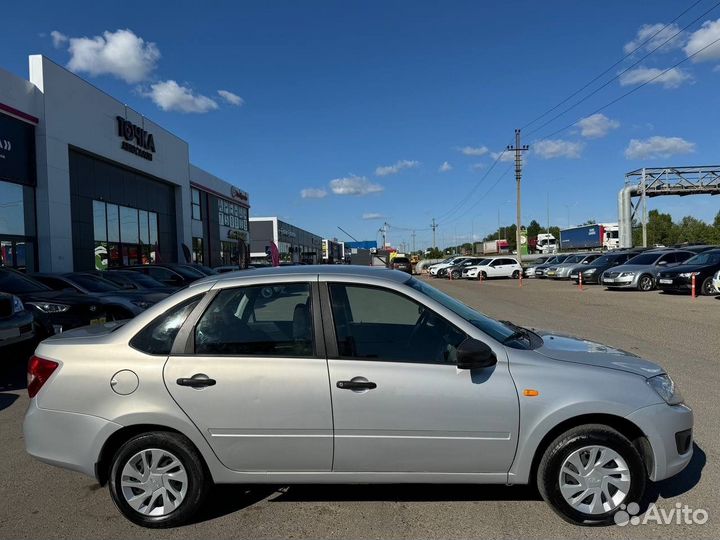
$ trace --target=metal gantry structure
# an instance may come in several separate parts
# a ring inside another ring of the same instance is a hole
[[[700,195],[720,195],[720,165],[708,166],[642,168],[626,173],[625,178],[625,187],[618,193],[618,215],[620,248],[632,247],[632,223],[639,211],[643,231],[643,245],[647,246],[647,198],[671,195],[677,196]],[[633,197],[640,197],[634,204]]]

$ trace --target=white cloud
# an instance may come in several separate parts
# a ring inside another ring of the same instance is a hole
[[[554,140],[542,140],[534,144],[533,152],[543,159],[550,159],[563,157],[573,159],[579,158],[583,148],[583,143],[558,139]]]
[[[706,21],[701,28],[691,34],[686,45],[683,50],[689,56],[708,46],[709,47],[692,58],[692,62],[695,63],[706,61],[713,61],[720,60],[720,42],[710,46],[710,44],[720,39],[720,19],[713,21]]]
[[[53,45],[55,48],[59,48],[65,44],[68,40],[68,36],[56,30],[49,32],[52,39]]]
[[[487,166],[483,163],[475,163],[471,165],[470,169],[474,172],[484,169]]]
[[[599,112],[588,117],[586,117],[577,122],[579,127],[580,127],[582,136],[588,138],[601,138],[608,134],[613,129],[620,127],[620,122],[611,119]]]
[[[301,197],[304,198],[319,199],[323,198],[327,196],[327,190],[320,188],[306,188],[301,190]]]
[[[634,39],[624,45],[624,51],[627,55],[634,51],[640,44],[649,39],[639,50],[652,51],[661,46],[658,52],[668,52],[675,49],[679,49],[683,47],[686,37],[677,24],[671,24],[665,28],[665,24],[660,23],[654,24],[646,24],[640,27]],[[663,44],[666,40],[670,40],[667,44]]]
[[[476,156],[476,157],[485,155],[490,151],[486,146],[474,147],[466,146],[459,149],[461,153],[467,156]]]
[[[240,106],[244,105],[245,101],[238,95],[226,90],[218,90],[217,93],[228,103],[235,106]]]
[[[625,86],[645,83],[656,84],[662,84],[664,88],[677,88],[685,82],[693,80],[692,76],[688,73],[680,68],[674,67],[663,73],[665,70],[657,68],[648,68],[640,66],[640,67],[624,72],[620,77],[620,85]]]
[[[155,43],[145,41],[128,29],[120,29],[114,32],[105,31],[102,36],[73,38],[68,38],[70,59],[66,67],[75,72],[83,72],[95,76],[109,74],[121,79],[129,83],[136,83],[148,79],[154,69],[160,57],[160,53]],[[65,36],[59,37],[61,45]],[[54,44],[57,39],[53,36]]]
[[[150,91],[143,94],[149,97],[164,111],[177,111],[185,113],[205,113],[218,108],[217,102],[206,96],[194,93],[190,88],[180,85],[175,80],[169,80],[156,83],[150,85]]]
[[[674,155],[691,153],[695,151],[695,144],[679,137],[670,137],[654,136],[644,140],[632,139],[625,151],[625,157],[628,159],[641,159],[656,158],[660,157],[665,158]]]
[[[364,196],[369,194],[383,191],[385,187],[368,181],[366,177],[351,175],[352,176],[330,180],[329,184],[333,193],[337,195],[341,195]]]
[[[385,216],[379,213],[365,213],[361,216],[363,220],[372,220],[383,219],[386,217]]]
[[[378,166],[375,171],[375,175],[380,176],[384,176],[396,174],[404,169],[415,168],[419,166],[419,162],[414,160],[398,160],[395,164],[386,166]]]
[[[514,152],[508,151],[501,152],[491,152],[491,156],[493,160],[498,160],[498,158],[500,162],[509,162],[514,160]]]
[[[439,167],[438,172],[448,172],[452,170],[453,166],[447,161],[446,161]]]

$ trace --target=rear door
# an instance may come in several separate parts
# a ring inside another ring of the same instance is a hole
[[[330,471],[332,462],[333,432],[327,365],[319,315],[315,308],[317,282],[286,282],[222,289],[215,294],[195,320],[188,320],[183,328],[187,338],[182,350],[175,350],[168,360],[164,372],[166,384],[173,397],[198,427],[224,465],[236,471]]]

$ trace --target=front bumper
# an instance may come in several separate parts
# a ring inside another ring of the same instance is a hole
[[[637,288],[638,275],[627,277],[609,277],[602,275],[602,285],[612,288]]]
[[[583,273],[582,276],[583,284],[595,284],[599,283],[600,274],[599,272],[595,272],[591,274],[587,274]],[[571,278],[575,283],[579,283],[579,278],[578,274],[572,273]]]
[[[641,429],[648,439],[653,452],[653,465],[650,474],[650,479],[656,482],[674,476],[683,470],[690,462],[693,452],[692,438],[687,432],[693,428],[693,410],[684,404],[672,406],[662,403],[642,408],[630,414],[627,418]],[[684,453],[679,452],[686,449]]]
[[[28,311],[22,311],[8,318],[0,320],[0,347],[8,346],[28,340],[33,338],[35,334],[33,325],[34,319],[33,315]]]
[[[660,290],[677,291],[682,291],[684,292],[691,291],[692,287],[692,278],[687,278],[678,276],[666,277],[659,276],[657,280],[657,286]],[[701,282],[698,277],[696,280],[696,291],[700,293]]]
[[[95,477],[95,466],[103,446],[111,434],[123,426],[95,416],[40,408],[37,404],[37,399],[32,399],[23,421],[23,431],[26,450],[30,455],[43,462],[60,467],[80,472]]]

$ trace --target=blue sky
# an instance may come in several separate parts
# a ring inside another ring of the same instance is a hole
[[[499,210],[502,223],[514,222],[515,184],[509,162],[501,162],[488,174],[495,153],[511,141],[514,132],[569,95],[668,23],[696,1],[508,2],[337,1],[209,2],[123,2],[26,2],[4,9],[0,66],[26,78],[28,53],[45,54],[190,142],[192,162],[250,191],[253,215],[277,215],[319,234],[347,239],[336,227],[341,226],[360,239],[376,239],[379,226],[388,221],[390,242],[410,241],[410,229],[417,229],[417,247],[429,245],[431,218],[439,219],[438,244],[484,236],[496,228]],[[551,223],[563,226],[588,220],[617,221],[616,200],[626,172],[642,167],[715,164],[719,162],[720,46],[711,47],[600,114],[545,140],[541,139],[592,112],[720,36],[720,5],[600,92],[554,122],[532,134],[551,115],[523,130],[530,145],[523,181],[523,221],[546,221],[548,197]],[[720,208],[720,198],[651,198],[649,208],[711,220]],[[716,4],[715,0],[703,0],[609,73],[598,84],[612,77]]]

